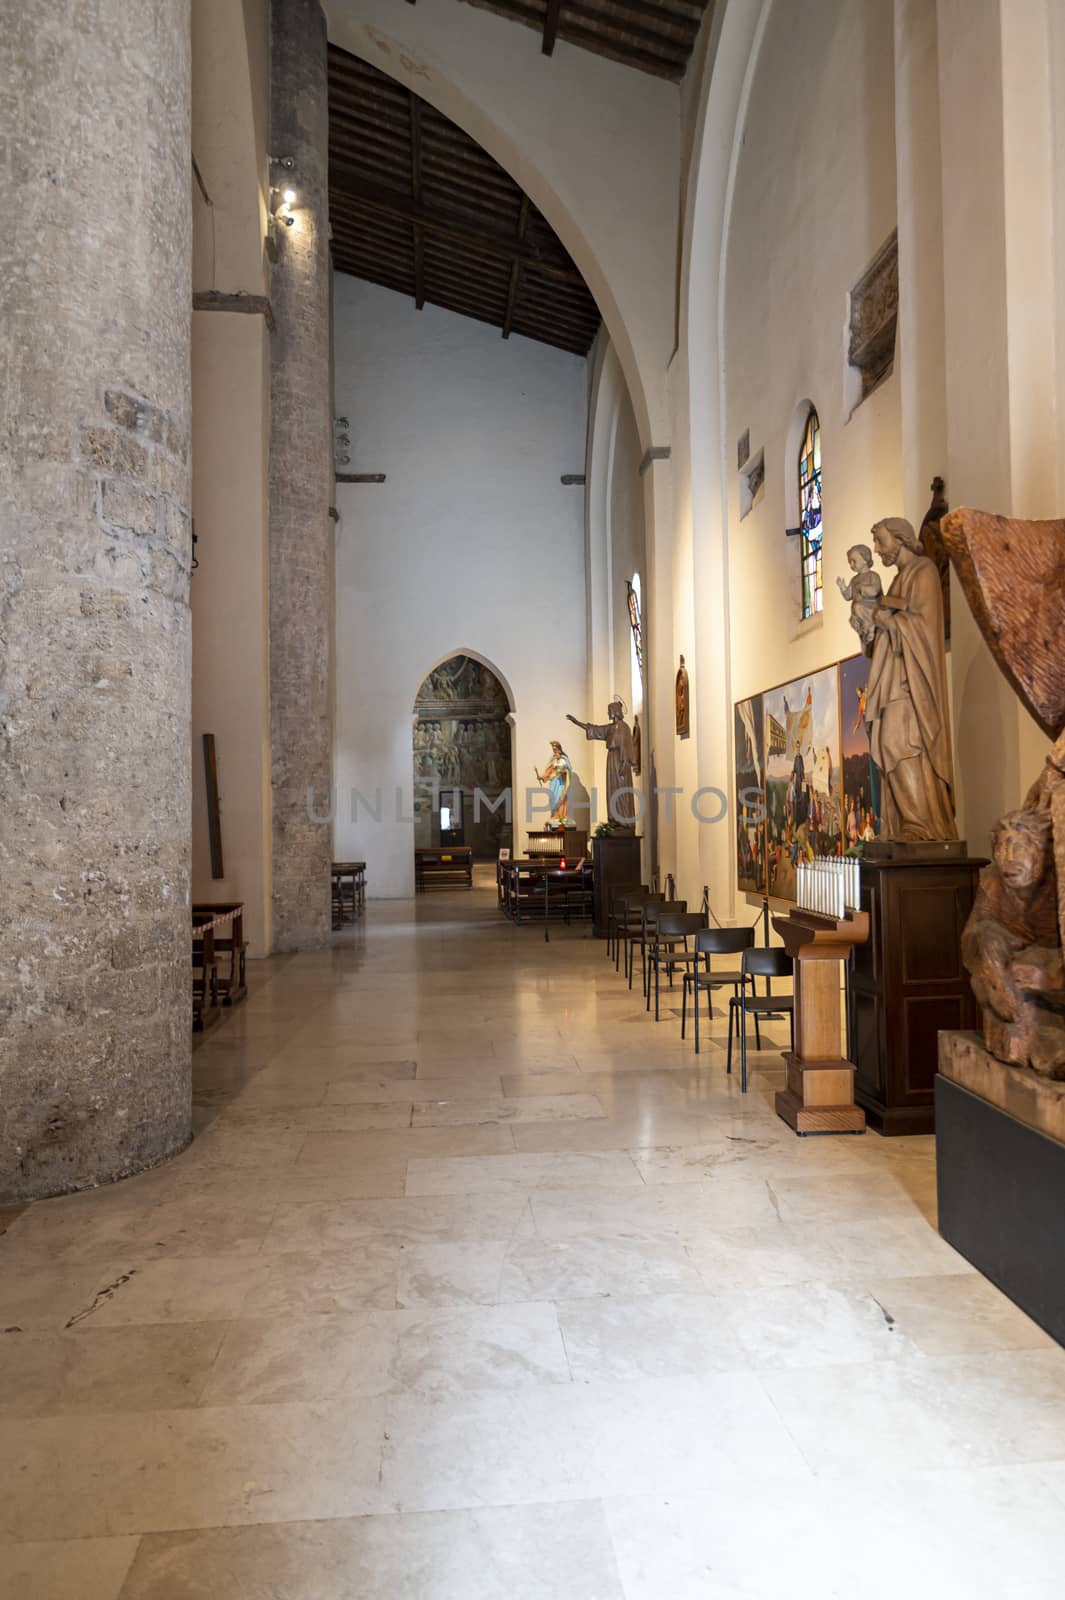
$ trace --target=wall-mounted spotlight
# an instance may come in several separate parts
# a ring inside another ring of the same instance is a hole
[[[290,184],[271,184],[269,204],[269,223],[267,239],[267,252],[271,260],[277,260],[276,230],[279,224],[291,229],[297,221],[292,209],[298,200],[298,190]],[[279,168],[286,173],[291,173],[295,167],[295,159],[289,156],[272,156],[270,160],[271,168]]]

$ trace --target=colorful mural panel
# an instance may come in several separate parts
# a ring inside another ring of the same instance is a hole
[[[764,709],[762,695],[757,695],[735,704],[734,713],[737,879],[741,891],[763,894],[766,888],[765,780],[764,761]]]
[[[794,899],[796,890],[796,865],[799,860],[839,853],[842,848],[842,771],[840,740],[838,670],[832,666],[764,693],[767,881],[768,893],[775,898]]]

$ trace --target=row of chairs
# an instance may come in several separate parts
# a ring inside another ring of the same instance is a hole
[[[770,1015],[788,1014],[794,1043],[794,995],[772,994],[772,979],[792,977],[792,961],[781,948],[755,946],[755,929],[709,927],[709,899],[705,890],[701,911],[689,912],[686,901],[673,898],[672,879],[668,879],[665,894],[638,884],[615,890],[608,912],[608,956],[613,956],[616,972],[622,969],[631,990],[638,949],[645,1006],[650,1011],[653,986],[655,1022],[661,1020],[661,981],[664,974],[671,990],[679,973],[682,988],[681,1037],[686,1039],[688,1004],[691,997],[695,1051],[700,1052],[700,996],[705,994],[708,1020],[712,1015],[714,991],[730,987],[727,1071],[732,1072],[733,1038],[739,1040],[742,1090],[747,1090],[747,1018],[754,1023],[756,1048],[761,1049],[760,1020]],[[756,993],[756,979],[766,979],[766,995]],[[727,957],[732,964],[723,968],[713,963]]]

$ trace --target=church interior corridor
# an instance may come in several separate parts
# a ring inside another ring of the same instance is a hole
[[[0,1600],[1061,1600],[1065,1592],[1065,0],[12,0],[0,9],[0,1359]]]
[[[101,1191],[38,1203],[6,1219],[0,1246],[0,1384],[5,1485],[0,1504],[0,1594],[36,1600],[266,1600],[515,1600],[705,1600],[734,1595],[880,1600],[897,1595],[1052,1600],[1065,1566],[1065,1355],[936,1234],[932,1139],[796,1139],[771,1110],[785,1038],[767,1026],[747,1097],[727,1075],[721,1017],[695,1063],[673,1020],[655,1025],[596,941],[576,930],[500,929],[493,887],[373,906],[366,924],[326,951],[275,958],[247,1004],[194,1053],[197,1141],[169,1165]]]

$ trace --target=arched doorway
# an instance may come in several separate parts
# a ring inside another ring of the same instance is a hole
[[[414,792],[414,847],[472,846],[475,860],[495,860],[501,847],[511,848],[512,830],[508,800],[512,778],[510,702],[504,686],[490,667],[467,654],[455,654],[433,669],[424,679],[415,698],[413,740]]]

